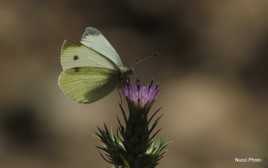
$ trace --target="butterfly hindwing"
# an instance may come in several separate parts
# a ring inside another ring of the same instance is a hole
[[[117,69],[115,64],[111,61],[102,55],[95,51],[87,47],[82,44],[76,44],[66,41],[64,41],[64,42],[61,49],[61,64],[64,70],[76,67],[84,67],[86,66],[91,67],[95,67],[111,69]]]
[[[62,90],[64,94],[70,97],[75,101],[81,103],[90,103],[95,101],[107,95],[113,90],[115,89],[119,82],[119,75],[117,71],[104,68],[81,67],[76,67],[78,68],[73,68],[65,70],[66,71],[61,72],[59,79],[59,85]]]
[[[87,27],[84,32],[81,39],[81,43],[99,53],[111,60],[112,62],[118,66],[118,67],[123,66],[122,62],[117,52],[116,51],[109,42],[103,35],[99,30],[93,27]]]

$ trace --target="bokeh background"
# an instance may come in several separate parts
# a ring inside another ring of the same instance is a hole
[[[136,60],[158,53],[156,56],[136,66],[136,77],[144,81],[156,80],[160,85],[162,91],[154,107],[163,107],[164,116],[159,127],[163,128],[161,135],[170,141],[168,154],[160,163],[159,168],[232,168],[241,167],[260,168],[266,166],[265,159],[268,155],[268,103],[268,78],[267,74],[268,66],[268,0],[228,0],[224,1],[206,0],[201,1],[169,0],[64,0],[0,0],[0,77],[0,168],[95,168],[110,167],[100,157],[95,147],[99,143],[94,136],[97,127],[105,122],[115,129],[116,117],[120,112],[118,107],[119,95],[115,92],[95,103],[88,105],[79,105],[63,95],[57,85],[57,78],[61,70],[59,59],[59,49],[64,39],[79,41],[85,26],[94,26],[101,30],[117,50],[127,66],[134,66]],[[263,163],[235,163],[234,157],[254,157],[263,159]]]

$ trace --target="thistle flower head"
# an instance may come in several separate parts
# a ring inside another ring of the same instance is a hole
[[[148,85],[143,85],[138,81],[135,82],[137,83],[132,83],[128,82],[123,86],[122,90],[123,94],[127,99],[129,103],[133,104],[137,107],[143,108],[146,107],[150,107],[155,100],[159,92],[159,88],[158,85],[154,84],[153,81]]]

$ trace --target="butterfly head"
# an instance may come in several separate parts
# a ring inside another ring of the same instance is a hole
[[[129,76],[133,74],[134,72],[134,70],[130,68],[126,67],[120,67],[120,73],[121,71],[120,80],[122,83],[123,84],[129,80]]]
[[[134,69],[128,67],[122,66],[121,68],[120,66],[120,71],[123,76],[128,76],[133,74],[134,73]]]

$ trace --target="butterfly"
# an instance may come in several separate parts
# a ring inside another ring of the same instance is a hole
[[[63,93],[69,97],[76,102],[85,104],[94,102],[102,98],[107,95],[111,92],[116,88],[120,87],[125,80],[129,78],[127,77],[134,72],[126,66],[124,66],[120,57],[116,51],[104,36],[99,30],[93,27],[86,27],[79,44],[73,43],[65,40],[62,45],[60,56],[61,54],[60,60],[63,71],[60,74],[58,80],[58,84]]]

